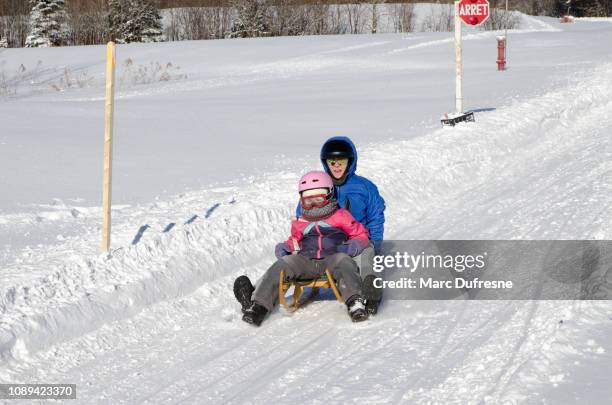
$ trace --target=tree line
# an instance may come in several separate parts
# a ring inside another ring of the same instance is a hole
[[[383,4],[387,20],[396,32],[407,32],[415,30],[452,30],[450,1],[435,1],[447,5],[447,10],[440,15],[425,16],[427,26],[415,27],[413,19],[415,1],[355,0],[101,0],[0,0],[0,47],[83,45],[102,44],[110,40],[120,42],[146,42],[269,36],[335,34],[377,32]],[[590,16],[600,17],[612,15],[612,0],[509,0],[509,8],[534,15],[562,16],[568,13],[577,17]],[[516,22],[512,16],[501,11],[505,6],[506,0],[490,0],[492,16],[486,29],[513,28]]]

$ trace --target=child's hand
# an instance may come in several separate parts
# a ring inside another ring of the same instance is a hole
[[[346,254],[352,257],[359,255],[363,251],[364,247],[359,240],[354,239],[346,242],[342,244],[337,247],[337,252]]]
[[[291,252],[287,246],[286,243],[282,242],[276,245],[275,250],[275,255],[278,260],[284,256],[291,254]]]

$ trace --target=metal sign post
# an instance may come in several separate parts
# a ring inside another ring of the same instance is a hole
[[[460,17],[459,8],[460,1],[456,0],[455,3],[455,54],[456,96],[456,101],[455,105],[456,109],[456,113],[462,113],[463,111],[462,77],[462,22]]]
[[[473,25],[480,25],[489,18],[489,5],[488,0],[455,0],[454,7],[455,17],[455,109],[455,113],[445,115],[441,120],[442,124],[453,126],[460,122],[471,121],[475,120],[473,112],[464,112],[463,107],[462,67],[462,23]]]

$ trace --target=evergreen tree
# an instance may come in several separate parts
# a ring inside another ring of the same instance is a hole
[[[612,0],[574,0],[572,2],[574,11],[572,12],[575,16],[582,17],[602,17],[609,16],[612,11]]]
[[[554,0],[554,2],[552,8],[552,12],[551,14],[556,17],[560,17],[568,14],[569,9],[571,13],[571,2],[568,2],[568,0]]]
[[[265,0],[235,0],[231,3],[236,12],[236,16],[229,33],[227,37],[234,38],[244,38],[265,36],[269,34],[269,26],[266,13],[268,7]]]
[[[109,0],[109,26],[112,38],[119,43],[142,42],[159,42],[164,40],[163,35],[161,17],[156,0]]]
[[[110,35],[112,40],[116,42],[120,42],[123,38],[123,34],[125,21],[125,17],[127,10],[128,2],[125,0],[108,0],[108,26]]]
[[[68,35],[68,30],[66,26],[66,21],[65,0],[31,0],[30,3],[32,7],[30,15],[30,30],[25,45],[27,47],[41,47],[60,46],[66,42]]]
[[[598,17],[609,16],[612,12],[612,0],[556,0],[553,4],[553,16],[562,16],[568,14],[578,17]]]

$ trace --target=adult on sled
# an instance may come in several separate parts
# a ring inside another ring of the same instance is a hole
[[[364,226],[353,218],[349,211],[339,208],[333,192],[334,186],[331,177],[322,171],[315,171],[305,174],[300,180],[299,185],[300,203],[302,208],[300,217],[292,221],[291,234],[287,241],[279,243],[274,251],[278,260],[265,272],[255,289],[247,276],[241,276],[236,279],[234,285],[234,293],[243,308],[243,321],[259,326],[278,298],[280,274],[283,270],[289,279],[309,279],[321,277],[327,268],[336,282],[341,295],[346,304],[351,319],[355,322],[366,320],[368,316],[361,293],[362,284],[356,264],[351,257],[360,254],[369,244],[368,231]]]
[[[376,314],[382,297],[382,290],[374,288],[374,282],[376,275],[373,270],[373,263],[375,252],[375,248],[383,239],[385,216],[385,201],[381,196],[375,184],[368,179],[356,174],[358,154],[354,144],[350,138],[342,136],[329,138],[323,145],[320,154],[320,158],[325,170],[333,179],[335,197],[338,202],[339,206],[349,211],[355,219],[367,228],[372,243],[354,260],[358,263],[362,279],[367,310],[370,314]],[[296,212],[298,218],[302,212],[302,208],[299,203]]]

